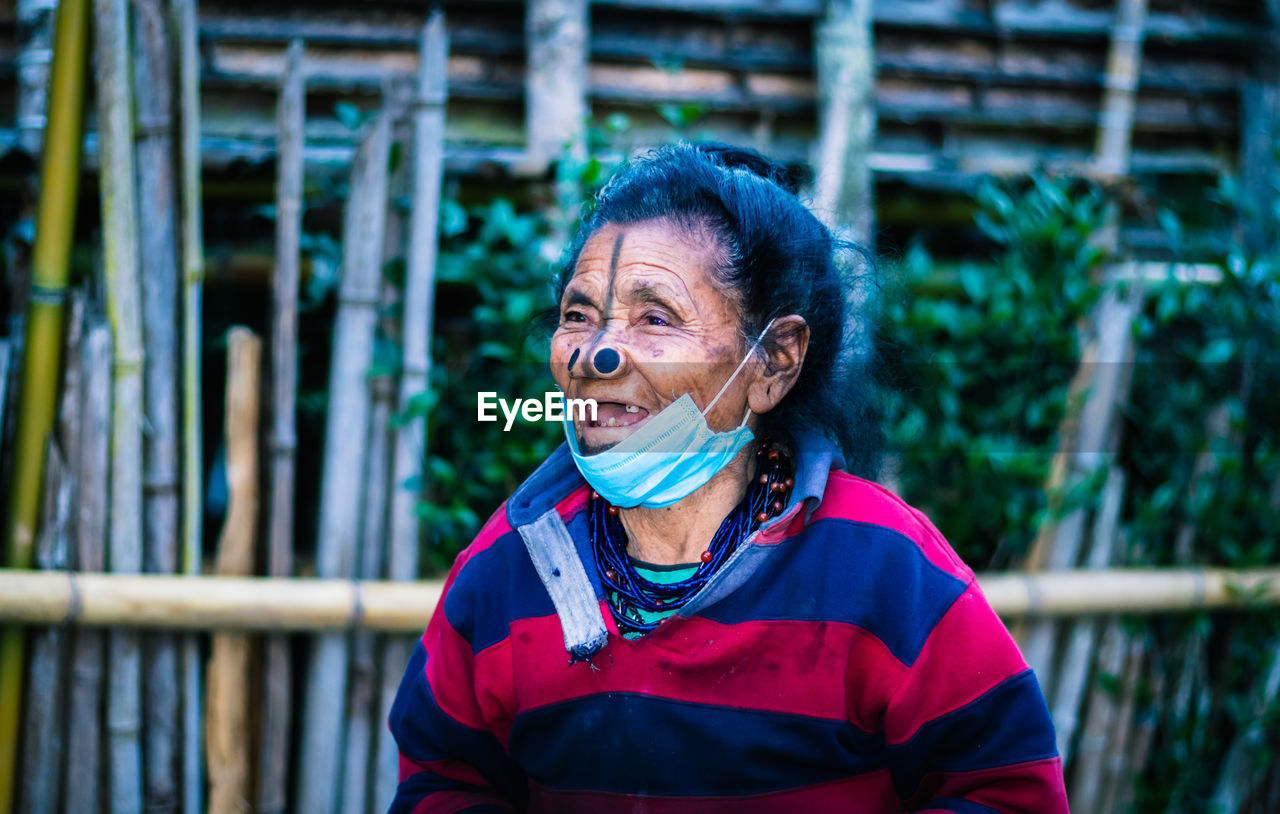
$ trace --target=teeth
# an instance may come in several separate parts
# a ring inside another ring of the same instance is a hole
[[[626,408],[626,412],[631,413],[638,413],[639,409],[638,406],[632,405],[628,405]]]
[[[617,418],[610,417],[607,422],[607,426],[612,427],[617,427]]]

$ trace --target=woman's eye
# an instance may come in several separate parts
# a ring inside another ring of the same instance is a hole
[[[646,323],[652,326],[668,326],[670,323],[662,316],[655,314],[650,314],[645,317]]]
[[[577,322],[586,322],[586,316],[582,312],[576,311],[568,311],[562,317],[562,322],[568,323]]]

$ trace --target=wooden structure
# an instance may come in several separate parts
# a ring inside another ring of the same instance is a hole
[[[968,217],[968,211],[922,203],[921,191],[961,191],[977,173],[1023,173],[1038,164],[1084,168],[1093,154],[1114,17],[1112,4],[1073,0],[900,0],[873,4],[876,135],[871,155],[878,225],[947,223]],[[626,112],[633,122],[624,149],[670,139],[673,130],[657,112],[661,105],[695,104],[704,112],[689,132],[754,145],[785,160],[806,164],[816,159],[818,92],[814,34],[826,14],[826,0],[596,0],[589,4],[584,107],[600,122],[612,112]],[[301,39],[307,43],[308,91],[306,138],[308,166],[346,166],[353,155],[354,134],[334,113],[337,101],[375,108],[386,76],[415,74],[422,9],[418,3],[267,0],[250,8],[225,0],[199,3],[206,196],[271,201],[277,101],[289,41]],[[1240,89],[1253,78],[1271,43],[1264,4],[1244,0],[1156,0],[1147,15],[1142,69],[1133,99],[1132,170],[1149,188],[1234,166],[1242,135]],[[526,128],[530,26],[524,4],[505,0],[446,1],[451,43],[445,168],[452,175],[541,177],[548,134]],[[0,104],[0,154],[21,143],[14,105]],[[0,47],[0,99],[13,92],[20,54]],[[17,23],[15,0],[0,1],[0,43],[12,42]],[[1156,234],[1129,229],[1126,239],[1137,246],[1155,242]],[[210,242],[242,243],[247,237],[211,232]],[[96,139],[88,136],[89,162],[96,163]],[[559,19],[561,29],[576,30],[573,20]]]

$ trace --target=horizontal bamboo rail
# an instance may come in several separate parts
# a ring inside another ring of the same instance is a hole
[[[314,579],[48,572],[0,569],[0,619],[29,624],[73,624],[202,630],[328,630],[354,628],[392,632],[421,632],[442,594],[442,581],[403,582]],[[1280,607],[1280,568],[1236,570],[1206,569],[1129,569],[991,573],[978,578],[991,605],[1002,617],[1083,615],[1105,613],[1145,614],[1211,609]]]

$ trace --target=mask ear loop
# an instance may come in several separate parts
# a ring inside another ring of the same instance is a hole
[[[753,345],[720,390],[702,412],[704,419],[749,360],[776,319],[776,316],[768,322]],[[739,428],[745,426],[751,413],[749,405]]]

